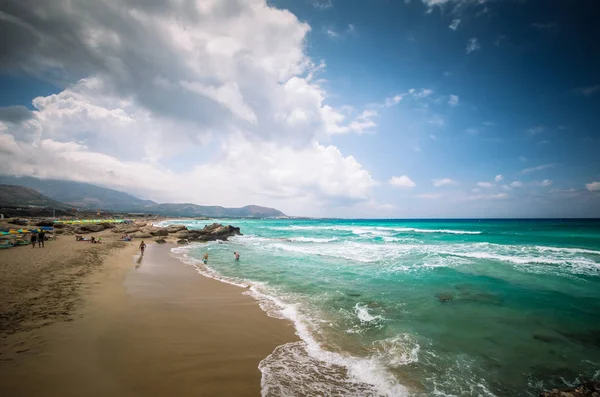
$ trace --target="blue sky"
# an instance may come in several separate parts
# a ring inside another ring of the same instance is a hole
[[[294,215],[384,217],[600,217],[600,58],[594,38],[600,37],[600,28],[594,19],[600,7],[593,1],[518,1],[424,0],[400,1],[280,0],[267,3],[253,0],[250,6],[233,1],[205,7],[190,1],[209,22],[206,28],[169,0],[144,4],[131,0],[116,10],[107,2],[79,10],[89,23],[78,23],[66,11],[65,1],[57,0],[48,5],[46,21],[24,10],[24,4],[8,2],[2,23],[11,37],[24,37],[20,46],[30,49],[26,55],[8,45],[1,64],[0,120],[6,140],[15,147],[5,161],[21,157],[23,167],[3,168],[8,173],[90,181],[158,200],[233,205],[253,204],[272,205]],[[105,173],[64,171],[72,160],[80,165],[88,155],[95,167],[110,169]],[[28,107],[32,114],[15,121],[16,105]],[[29,41],[22,21],[38,30]],[[39,38],[56,35],[50,44]],[[39,157],[49,158],[42,168]],[[198,187],[185,193],[190,183]]]

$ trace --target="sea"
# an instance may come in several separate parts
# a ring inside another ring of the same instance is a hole
[[[243,235],[220,241],[174,248],[172,253],[204,275],[245,287],[268,315],[293,321],[300,341],[281,345],[260,363],[262,396],[535,396],[548,388],[572,386],[587,379],[600,379],[600,220],[214,220],[239,227]],[[214,221],[176,220],[161,224],[183,224],[197,230]],[[200,259],[206,251],[210,259],[205,266]],[[240,261],[235,261],[234,252],[240,252]]]

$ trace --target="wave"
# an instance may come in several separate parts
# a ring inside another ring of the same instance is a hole
[[[285,240],[292,242],[293,242],[324,243],[332,242],[337,240],[339,239],[335,237],[331,238],[320,238],[300,237],[292,237]]]
[[[205,276],[247,289],[244,293],[257,300],[262,310],[272,317],[293,321],[297,335],[301,338],[301,342],[294,342],[279,346],[268,356],[259,363],[261,374],[261,396],[268,397],[297,395],[297,384],[302,384],[304,393],[308,395],[381,396],[409,396],[406,388],[397,382],[393,375],[386,370],[385,363],[380,354],[370,357],[362,358],[330,351],[323,349],[313,336],[310,327],[319,321],[309,319],[299,311],[298,304],[287,303],[277,297],[277,292],[265,284],[238,280],[225,277],[188,254],[194,245],[174,248],[170,251],[184,263],[194,266],[199,273]],[[381,316],[371,316],[366,308],[360,307],[365,310],[361,316],[368,321],[373,321]]]
[[[455,230],[451,229],[426,229],[406,227],[394,227],[372,226],[341,226],[337,225],[319,226],[309,226],[289,225],[291,226],[273,227],[266,227],[271,230],[284,231],[294,230],[317,231],[325,230],[351,232],[357,235],[368,234],[400,232],[423,233],[461,234],[472,235],[482,234],[484,232],[478,231]]]

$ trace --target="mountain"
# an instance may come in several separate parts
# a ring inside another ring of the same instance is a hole
[[[99,209],[113,211],[137,211],[143,207],[156,204],[155,202],[148,200],[142,200],[128,194],[118,191],[86,183],[59,180],[41,179],[30,177],[22,177],[0,176],[0,184],[6,184],[23,186],[36,190],[42,194],[52,199],[69,205],[72,207],[88,209],[94,210]]]
[[[47,196],[46,199],[59,201],[62,209],[67,206],[91,210],[98,209],[117,212],[134,212],[149,213],[167,216],[184,216],[194,217],[198,216],[215,217],[279,217],[286,215],[282,212],[276,209],[254,205],[250,205],[240,208],[227,208],[219,206],[203,206],[190,203],[171,203],[159,204],[153,201],[140,199],[126,193],[86,183],[58,180],[47,180],[30,177],[0,176],[0,184],[17,185],[35,190],[40,197]],[[4,202],[4,198],[0,198],[0,204]],[[18,201],[19,205],[23,205],[24,201]]]
[[[188,203],[181,204],[157,204],[152,206],[146,207],[145,211],[167,216],[204,216],[217,218],[222,217],[277,217],[286,216],[283,212],[272,208],[251,205],[240,208],[227,208],[219,206],[204,206]]]
[[[40,207],[44,207],[60,209],[66,209],[69,207],[64,204],[51,199],[41,194],[37,191],[33,189],[21,186],[0,184],[0,204],[4,207],[27,207],[31,206]]]

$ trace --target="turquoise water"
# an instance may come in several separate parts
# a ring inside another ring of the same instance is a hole
[[[600,376],[600,221],[422,221],[312,220],[222,220],[240,227],[244,235],[230,240],[174,249],[175,253],[204,273],[231,282],[251,286],[247,293],[256,297],[269,315],[292,319],[302,341],[281,346],[261,363],[264,396],[337,395],[535,396],[543,389]],[[193,228],[203,228],[205,221],[175,221]],[[198,261],[205,251],[210,255],[207,268]],[[234,261],[234,250],[242,254],[239,262]]]

